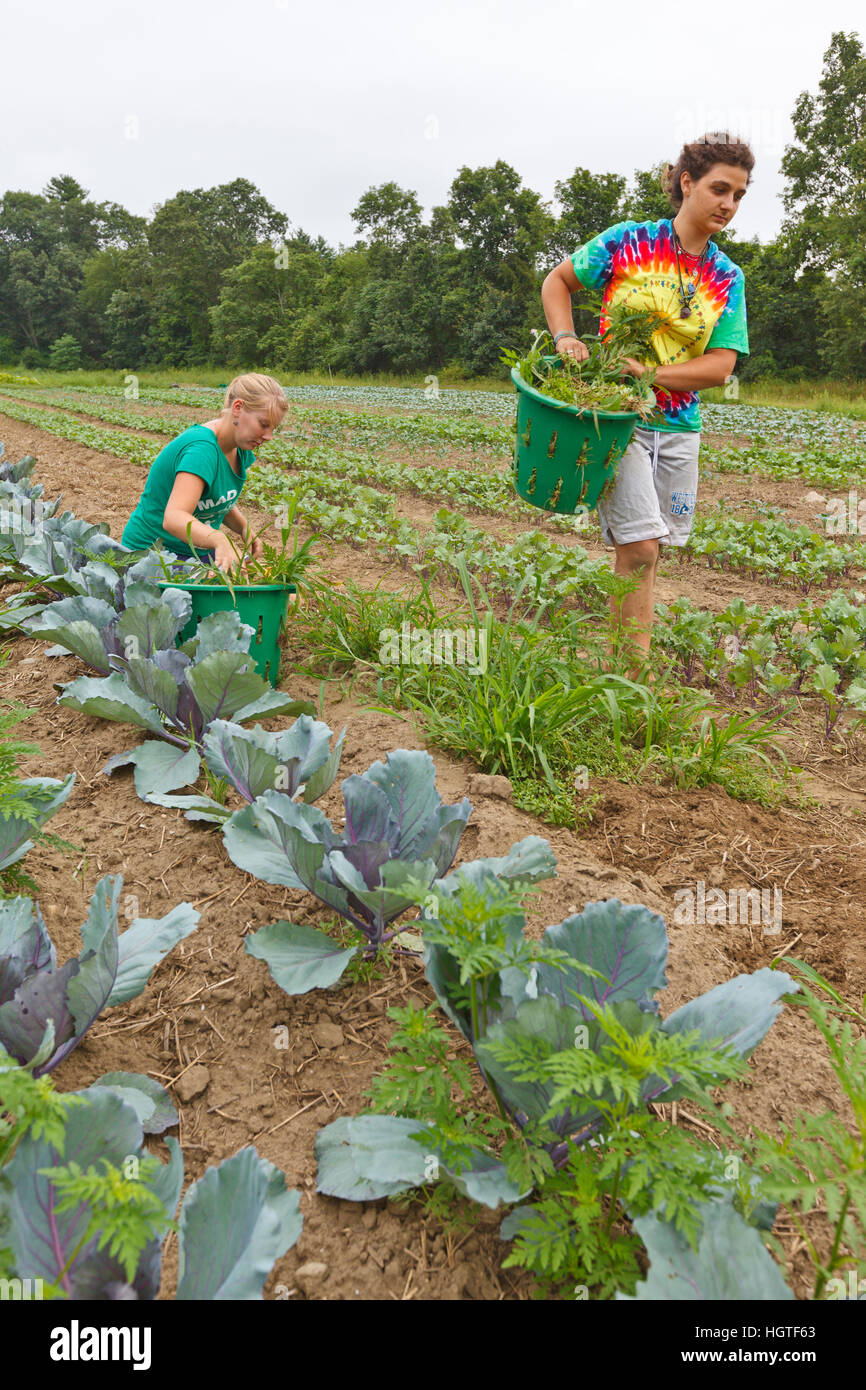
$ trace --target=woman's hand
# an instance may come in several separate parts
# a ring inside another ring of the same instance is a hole
[[[562,358],[570,357],[579,362],[586,360],[589,356],[589,350],[586,345],[580,339],[567,337],[559,340],[555,347]]]
[[[631,374],[638,378],[642,377],[646,370],[646,366],[635,359],[630,357],[626,357],[621,360],[623,364],[620,371],[620,375]]]
[[[240,556],[227,535],[218,531],[214,544],[214,566],[225,573],[229,573],[237,563]]]
[[[249,538],[248,536],[244,539],[248,541],[249,547],[249,555],[254,560],[259,560],[263,558],[264,554],[264,548],[263,543],[259,537]]]

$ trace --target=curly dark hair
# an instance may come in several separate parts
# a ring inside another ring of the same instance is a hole
[[[683,146],[676,163],[672,166],[668,163],[663,165],[660,178],[661,186],[673,207],[678,210],[682,206],[681,175],[687,171],[695,182],[702,177],[716,164],[725,164],[742,168],[750,175],[755,163],[755,156],[747,144],[726,132],[712,132],[704,135],[692,142]]]

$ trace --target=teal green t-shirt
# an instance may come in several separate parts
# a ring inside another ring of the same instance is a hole
[[[194,553],[187,544],[169,533],[162,525],[166,506],[178,472],[191,473],[202,479],[205,485],[202,495],[194,510],[194,518],[214,528],[219,528],[227,512],[237,504],[248,469],[255,460],[252,451],[238,449],[238,474],[233,470],[221,448],[213,430],[203,425],[193,425],[161,449],[151,466],[142,495],[123,532],[122,544],[131,549],[148,549],[159,542],[177,555],[188,558]]]

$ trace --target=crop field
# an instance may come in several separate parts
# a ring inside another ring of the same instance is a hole
[[[97,1278],[134,1286],[142,1297],[214,1298],[214,1275],[196,1266],[213,1201],[242,1205],[268,1299],[485,1300],[659,1298],[664,1267],[713,1298],[841,1298],[866,1271],[866,422],[801,409],[705,404],[698,511],[689,547],[662,553],[651,664],[638,673],[612,644],[609,605],[622,593],[594,516],[560,517],[526,505],[513,489],[514,394],[382,387],[289,387],[290,411],[248,475],[241,502],[257,529],[291,515],[316,558],[289,610],[276,689],[244,672],[247,638],[219,614],[185,656],[173,644],[187,613],[154,588],[155,570],[123,571],[118,544],[154,456],[178,432],[219,412],[223,392],[210,388],[40,387],[0,384],[3,663],[0,667],[0,826],[18,826],[0,858],[0,1046],[46,1079],[41,1098],[84,1090],[108,1138],[92,1158],[142,1158],[141,1225],[97,1255],[95,1238],[30,1272],[25,1239],[3,1211],[3,1163],[19,1186],[51,1139],[2,1119],[24,1105],[0,1064],[0,1276],[5,1245],[20,1278],[43,1276],[82,1298]],[[39,1021],[22,1022],[24,914],[7,905],[17,893],[37,899],[57,960],[80,965],[27,998]],[[146,1225],[144,1193],[185,1198],[176,1230]],[[121,1132],[124,1083],[115,1073],[141,1075],[139,1132]],[[44,510],[46,537],[30,545],[10,517]],[[222,1287],[263,1293],[241,1256]],[[53,1191],[86,1208],[81,1177],[65,1172]],[[266,1163],[245,1179],[231,1160],[252,1147]],[[741,1252],[742,1292],[713,1249]]]

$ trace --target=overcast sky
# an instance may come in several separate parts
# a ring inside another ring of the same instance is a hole
[[[72,174],[97,201],[115,200],[142,216],[183,188],[209,187],[243,175],[297,226],[334,244],[355,240],[350,211],[365,188],[391,179],[415,191],[426,210],[444,201],[458,168],[507,160],[545,200],[576,166],[626,174],[676,155],[683,141],[724,126],[748,139],[757,157],[753,182],[734,223],[735,235],[771,238],[782,220],[780,163],[797,94],[817,91],[824,53],[835,30],[866,36],[862,0],[831,0],[792,12],[790,0],[729,0],[723,4],[678,6],[675,25],[646,0],[476,0],[442,4],[399,1],[217,0],[3,0],[2,188],[39,192],[52,175]]]

